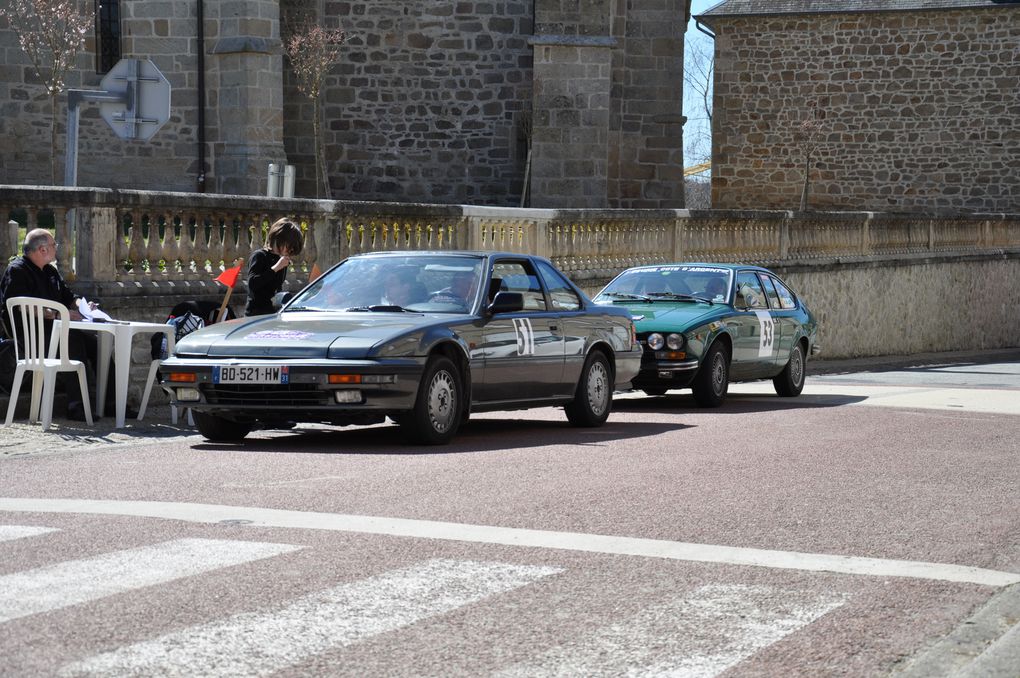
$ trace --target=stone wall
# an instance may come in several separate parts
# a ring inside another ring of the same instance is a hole
[[[333,194],[354,199],[463,203],[516,204],[522,191],[526,151],[521,114],[530,112],[532,52],[526,41],[533,31],[532,0],[437,2],[433,0],[352,0],[325,3],[325,17],[349,32],[342,61],[328,80],[325,95],[327,162]],[[310,132],[311,108],[288,80],[286,137],[289,161],[298,168],[298,194],[314,196],[314,168]]]
[[[778,265],[773,267],[802,297],[820,320],[819,341],[823,351],[819,358],[826,359],[1020,347],[1020,287],[1014,283],[1020,278],[1020,252],[1009,256],[922,258],[898,258],[808,269]]]
[[[717,36],[713,128],[713,206],[717,208],[797,208],[801,196],[805,145],[794,138],[800,124],[817,116],[820,128],[812,164],[809,207],[823,209],[1014,211],[1020,208],[1020,124],[1020,6],[1005,6],[995,9],[716,18],[709,21]]]
[[[340,63],[326,80],[323,111],[328,170],[334,198],[517,206],[524,192],[531,124],[553,98],[561,112],[551,129],[562,137],[561,152],[547,158],[574,181],[566,186],[539,185],[554,191],[534,203],[565,207],[682,207],[682,38],[688,0],[659,0],[630,3],[608,0],[204,0],[204,45],[198,44],[198,3],[121,0],[122,57],[151,58],[173,87],[170,121],[148,142],[120,142],[101,120],[93,103],[82,107],[79,148],[79,186],[264,195],[268,163],[295,164],[298,196],[316,196],[311,104],[298,90],[280,49],[281,26],[302,14],[318,18],[327,28],[342,27],[350,35]],[[0,25],[0,183],[48,184],[50,102],[32,78],[13,32]],[[547,62],[543,83],[559,82],[553,95],[536,102],[533,37],[551,35],[601,39],[583,92],[568,91],[576,59]],[[93,38],[68,81],[69,87],[97,88],[101,77],[95,71]],[[598,139],[593,147],[577,149],[580,118]],[[201,105],[199,58],[204,58],[205,106]],[[58,126],[63,130],[66,108],[64,96],[57,106]],[[57,178],[62,177],[64,139],[61,131]]]

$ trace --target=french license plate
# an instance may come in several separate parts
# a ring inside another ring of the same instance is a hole
[[[212,379],[214,384],[289,384],[289,368],[285,366],[221,366],[213,368]]]

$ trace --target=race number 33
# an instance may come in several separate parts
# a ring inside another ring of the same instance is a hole
[[[772,356],[775,346],[775,321],[767,311],[756,311],[755,313],[758,319],[760,330],[759,357],[768,357]]]
[[[534,333],[530,318],[515,318],[513,320],[517,343],[517,355],[534,355],[535,351],[535,340]]]

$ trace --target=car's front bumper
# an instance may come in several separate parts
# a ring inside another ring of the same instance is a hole
[[[689,384],[698,370],[699,362],[696,358],[681,358],[667,357],[669,352],[646,350],[642,357],[640,371],[632,382],[633,388],[683,388]]]
[[[161,386],[168,394],[173,405],[215,414],[239,421],[332,421],[355,418],[360,414],[382,415],[411,409],[414,404],[424,364],[424,358],[381,361],[363,360],[319,360],[301,359],[273,360],[234,358],[226,359],[182,358],[174,357],[161,364]],[[235,366],[285,367],[289,375],[285,383],[215,383],[213,369]]]

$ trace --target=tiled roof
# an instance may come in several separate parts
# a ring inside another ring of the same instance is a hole
[[[930,10],[978,8],[993,8],[1013,5],[1020,9],[1020,0],[723,0],[700,15],[707,18],[728,16],[826,13],[849,13],[883,11]]]

